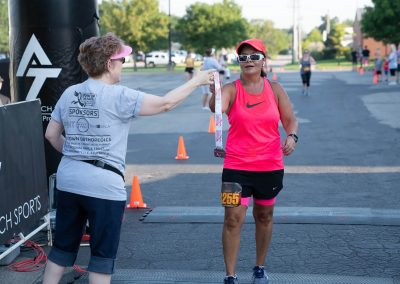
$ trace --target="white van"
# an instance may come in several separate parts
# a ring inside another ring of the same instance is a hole
[[[152,67],[154,67],[160,65],[168,65],[169,61],[169,57],[168,53],[160,51],[154,51],[147,54],[146,55],[146,60],[147,66]],[[175,64],[173,61],[172,64]]]

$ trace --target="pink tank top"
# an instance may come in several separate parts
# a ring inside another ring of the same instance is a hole
[[[228,115],[230,127],[228,131],[226,146],[226,156],[224,162],[224,168],[251,171],[268,171],[279,170],[284,168],[279,129],[280,114],[277,105],[276,99],[271,86],[269,82],[264,77],[264,88],[261,94],[248,94],[239,80],[235,80],[236,90],[236,96]]]

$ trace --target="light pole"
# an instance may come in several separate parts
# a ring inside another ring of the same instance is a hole
[[[168,28],[168,42],[169,58],[168,69],[171,70],[172,70],[172,63],[171,46],[171,19],[170,4],[170,0],[168,0],[168,21],[169,19]]]
[[[297,62],[298,54],[298,34],[297,25],[296,0],[293,0],[293,19],[292,38],[292,64],[294,64]]]

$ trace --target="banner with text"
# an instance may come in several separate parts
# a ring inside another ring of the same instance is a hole
[[[0,107],[0,190],[1,194],[0,203],[0,244],[4,244],[15,235],[21,233],[27,235],[41,224],[40,220],[48,211],[48,195],[43,133],[42,126],[42,118],[40,100],[23,102],[6,105]]]

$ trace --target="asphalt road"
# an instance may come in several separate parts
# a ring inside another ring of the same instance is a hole
[[[399,213],[400,168],[400,114],[400,86],[373,85],[371,74],[360,75],[352,72],[313,72],[309,97],[302,96],[300,77],[297,72],[278,73],[278,80],[287,91],[299,122],[299,142],[293,155],[285,159],[284,189],[279,196],[275,206],[285,208],[312,208],[318,212],[335,208],[346,210],[370,209],[388,213],[382,217],[389,219]],[[128,144],[126,180],[128,195],[131,189],[132,176],[138,175],[144,202],[155,212],[160,208],[182,207],[194,211],[208,207],[219,208],[219,191],[222,160],[213,157],[213,135],[208,133],[210,112],[201,109],[201,92],[198,88],[188,100],[171,112],[152,117],[140,117],[132,123]],[[276,223],[266,265],[267,270],[273,277],[271,283],[370,283],[365,279],[374,279],[374,283],[400,283],[400,225],[375,225],[362,215],[358,216],[367,221],[362,225],[344,221],[340,224],[330,224],[323,222],[310,223],[303,219],[290,223]],[[157,282],[154,277],[147,280],[134,279],[133,272],[151,273],[157,271],[185,272],[191,275],[203,271],[223,277],[224,265],[220,238],[222,222],[212,222],[205,216],[200,216],[198,222],[189,221],[175,222],[148,222],[139,220],[147,209],[131,209],[126,211],[117,262],[118,271],[114,278],[114,283],[200,283],[193,280],[184,282],[181,275]],[[172,73],[144,74],[125,73],[121,84],[159,95],[164,94],[184,81],[184,74]],[[254,240],[254,225],[250,222],[243,227],[240,253],[237,268],[239,276],[250,272],[254,264],[255,255]],[[12,283],[35,283],[40,277],[40,273],[22,276],[2,268],[0,272],[0,279],[12,279]],[[323,279],[330,277],[348,277],[346,282],[322,280],[297,282],[285,282],[277,279],[282,275],[289,279],[307,275],[319,275]],[[179,135],[184,137],[186,149],[190,158],[184,162],[175,160]],[[86,267],[88,258],[88,248],[83,246],[76,264]],[[127,280],[121,275],[131,275]],[[224,128],[228,126],[225,119]]]

